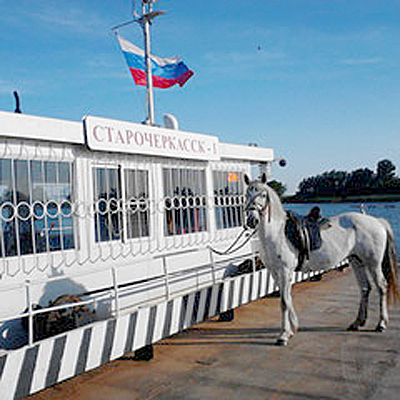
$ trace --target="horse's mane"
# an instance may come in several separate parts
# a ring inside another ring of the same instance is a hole
[[[275,206],[279,206],[279,207],[283,212],[284,210],[284,209],[280,198],[276,191],[271,187],[267,184],[264,185],[267,187],[267,188],[270,199],[274,204]]]

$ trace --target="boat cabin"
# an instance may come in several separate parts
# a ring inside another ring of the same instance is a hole
[[[75,122],[4,112],[0,112],[0,302],[0,321],[4,322],[35,304],[45,307],[60,295],[79,295],[96,303],[98,317],[166,299],[185,292],[189,292],[222,279],[228,267],[255,256],[250,242],[233,255],[218,255],[212,249],[226,249],[242,230],[243,222],[244,187],[243,174],[251,174],[254,166],[267,170],[274,157],[272,149],[243,145],[221,143],[217,137],[171,129],[89,116],[79,122]],[[112,301],[119,290],[118,304]]]

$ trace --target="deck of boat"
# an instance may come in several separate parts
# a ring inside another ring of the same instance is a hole
[[[400,371],[400,309],[392,306],[390,312],[391,319],[388,331],[380,334],[373,331],[378,318],[377,295],[372,293],[369,320],[366,327],[360,332],[347,332],[346,328],[355,318],[358,306],[358,287],[351,271],[347,269],[343,272],[335,270],[325,274],[320,282],[305,282],[294,286],[294,300],[301,327],[298,333],[286,348],[276,347],[274,343],[280,324],[279,299],[268,297],[241,307],[235,311],[235,319],[231,322],[220,322],[214,319],[190,328],[185,332],[161,341],[154,346],[154,359],[149,362],[135,361],[127,356],[34,395],[30,399],[86,399],[215,399],[359,399],[374,398],[397,399],[400,386],[398,378]]]

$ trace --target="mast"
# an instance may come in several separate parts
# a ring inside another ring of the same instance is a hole
[[[142,0],[142,16],[138,17],[137,21],[141,26],[143,31],[144,39],[145,56],[146,72],[147,89],[146,93],[147,113],[146,124],[151,125],[155,125],[154,112],[154,106],[153,83],[152,75],[151,56],[151,51],[150,28],[153,19],[158,16],[165,13],[162,11],[153,11],[153,4],[158,0]],[[134,17],[136,15],[134,9]]]
[[[140,18],[140,22],[143,30],[144,40],[145,56],[147,88],[146,95],[147,113],[146,124],[151,125],[155,125],[154,114],[154,103],[153,84],[152,75],[151,58],[150,29],[151,19],[149,18],[152,12],[152,6],[153,0],[143,0],[142,5],[142,17]]]
[[[133,20],[127,22],[119,25],[112,28],[112,30],[116,32],[120,28],[135,22],[140,24],[142,28],[144,39],[146,84],[146,102],[147,114],[145,123],[149,125],[155,125],[154,110],[153,80],[152,77],[151,51],[150,28],[153,19],[158,16],[166,13],[162,11],[153,11],[153,4],[159,0],[141,0],[142,2],[141,15],[136,13],[135,1],[133,1]]]

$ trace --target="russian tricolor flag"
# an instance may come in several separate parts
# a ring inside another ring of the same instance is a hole
[[[194,73],[181,61],[179,57],[163,58],[151,55],[153,86],[159,88],[168,88],[177,84],[182,87],[186,82]],[[121,49],[124,55],[134,80],[137,85],[146,86],[147,83],[146,78],[145,54],[143,50],[133,44],[120,36],[117,36]]]

